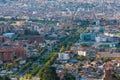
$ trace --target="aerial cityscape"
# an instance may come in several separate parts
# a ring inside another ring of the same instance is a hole
[[[120,0],[0,0],[0,80],[120,80]]]

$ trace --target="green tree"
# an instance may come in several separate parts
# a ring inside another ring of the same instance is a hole
[[[10,64],[4,64],[4,68],[7,70],[10,70],[12,67],[12,65]]]
[[[65,48],[64,47],[63,45],[60,50],[60,52],[63,52]]]
[[[83,43],[79,45],[82,47],[89,47],[89,45],[87,43]]]
[[[50,66],[46,66],[42,69],[41,70],[39,74],[40,80],[59,80],[59,78],[57,76],[55,68]]]
[[[0,80],[12,80],[7,76],[0,76]]]
[[[112,72],[112,75],[113,79],[111,80],[120,80],[120,75],[114,72]]]
[[[32,76],[30,74],[26,74],[24,77],[24,79],[31,80],[32,78]]]
[[[109,58],[102,58],[101,60],[104,62],[108,62],[112,60]]]
[[[20,77],[18,76],[16,76],[16,80],[20,80]]]
[[[77,55],[77,59],[81,60],[82,61],[86,60],[85,56],[81,56]]]
[[[20,60],[21,59],[15,59],[13,62],[15,67],[17,67]]]
[[[68,73],[67,72],[64,78],[64,80],[75,80],[75,78],[72,74]]]
[[[81,71],[82,67],[83,66],[85,66],[81,63],[77,65],[79,66],[77,67],[78,71]]]

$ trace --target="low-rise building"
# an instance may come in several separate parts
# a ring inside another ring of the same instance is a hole
[[[106,58],[116,58],[120,57],[120,53],[114,53],[106,52],[102,52],[104,53],[99,53],[98,52],[97,57]]]
[[[98,35],[95,33],[82,33],[80,37],[82,41],[92,41],[90,40],[95,41],[95,37]]]
[[[95,57],[96,53],[96,49],[95,49],[84,47],[85,48],[80,48],[77,53],[78,53],[79,56],[88,56]]]
[[[61,60],[69,60],[70,58],[69,54],[67,53],[59,53],[58,55],[58,59]]]
[[[15,35],[15,33],[4,33],[3,35],[4,37],[13,38]]]

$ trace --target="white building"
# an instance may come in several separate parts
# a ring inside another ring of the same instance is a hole
[[[86,56],[87,54],[87,52],[85,51],[79,50],[78,53],[79,56]]]
[[[93,48],[93,50],[78,50],[78,55],[81,56],[86,56],[95,57],[96,56],[96,52]]]
[[[4,33],[3,36],[6,37],[11,38],[15,36],[15,33]]]
[[[104,32],[104,35],[107,36],[111,37],[116,36],[114,34],[116,33]]]
[[[95,38],[96,42],[106,42],[107,41],[107,37],[101,36],[99,36]]]
[[[69,54],[67,53],[58,53],[58,59],[61,60],[69,60],[70,58]]]

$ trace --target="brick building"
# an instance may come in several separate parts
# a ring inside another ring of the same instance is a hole
[[[13,61],[15,59],[21,58],[19,59],[23,60],[26,59],[26,52],[24,48],[18,48],[20,47],[14,48],[8,47],[10,48],[0,48],[0,60],[4,62]]]
[[[36,42],[37,43],[44,43],[45,41],[44,37],[38,36],[30,36],[28,37],[28,41],[30,41],[32,43]]]

